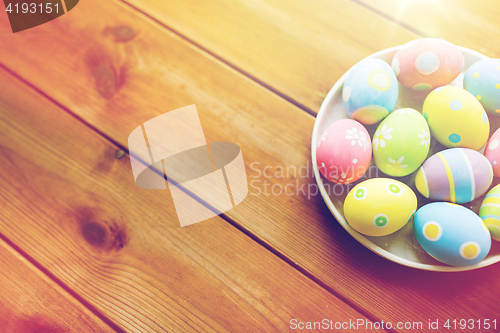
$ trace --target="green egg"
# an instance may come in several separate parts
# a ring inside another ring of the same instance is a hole
[[[416,110],[409,108],[405,108],[394,111],[380,123],[374,135],[372,140],[374,160],[378,168],[383,172],[390,176],[401,177],[405,176],[417,170],[425,160],[429,150],[431,137],[428,125],[424,117]]]

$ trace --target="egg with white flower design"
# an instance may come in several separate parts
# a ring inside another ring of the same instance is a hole
[[[390,176],[399,177],[405,176],[417,170],[426,159],[430,146],[430,132],[426,121],[422,115],[416,110],[409,108],[405,108],[394,111],[380,123],[372,139],[374,161],[379,169]]]
[[[405,184],[396,180],[385,178],[373,178],[362,182],[355,186],[348,194],[344,203],[344,214],[347,221],[352,228],[365,235],[372,236],[384,236],[392,233],[400,229],[410,221],[417,208],[417,201],[415,193]]]
[[[452,148],[444,150],[433,155],[428,159],[425,162],[416,174],[415,183],[417,190],[425,197],[432,200],[441,201],[447,201],[455,203],[464,203],[469,202],[479,197],[486,192],[492,182],[493,176],[493,170],[487,158],[483,155],[475,150],[464,148]]]
[[[491,247],[491,236],[489,231],[479,216],[472,211],[462,206],[455,204],[443,202],[434,202],[426,205],[420,208],[415,214],[413,226],[415,237],[424,250],[430,255],[436,259],[446,264],[454,266],[470,266],[478,263],[488,255]]]
[[[390,66],[385,62],[379,59],[364,59],[358,63],[351,69],[343,87],[342,98],[344,107],[349,117],[366,125],[371,125],[377,123],[388,115],[394,108],[398,95],[398,86],[396,77]]]
[[[346,184],[354,182],[363,176],[368,168],[371,160],[372,150],[370,137],[363,125],[356,121],[351,119],[343,119],[337,121],[332,124],[322,133],[317,144],[316,157],[318,167],[322,175],[331,182],[341,184]]]
[[[500,127],[494,133],[489,140],[485,149],[484,154],[491,164],[493,169],[494,175],[496,177],[500,177]]]
[[[394,55],[391,66],[396,75],[399,82],[406,87],[418,91],[428,91],[435,88],[449,84],[459,75],[464,65],[464,57],[462,53],[456,46],[449,42],[441,39],[433,38],[423,38],[411,41],[401,47]]]

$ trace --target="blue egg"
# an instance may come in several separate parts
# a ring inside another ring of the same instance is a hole
[[[483,106],[486,111],[491,115],[500,116],[500,59],[484,59],[473,64],[467,71],[464,78],[464,88],[476,97]]]
[[[427,253],[436,259],[446,264],[454,266],[470,266],[478,263],[486,257],[490,250],[491,244],[491,236],[489,231],[479,216],[472,211],[462,206],[456,204],[441,202],[434,202],[426,205],[420,208],[416,213],[414,217],[414,233],[418,242]]]
[[[371,125],[380,121],[388,115],[394,108],[398,95],[398,81],[391,67],[385,62],[379,59],[365,59],[356,64],[352,69],[345,82],[343,88],[342,97],[345,110],[350,117],[366,125]]]

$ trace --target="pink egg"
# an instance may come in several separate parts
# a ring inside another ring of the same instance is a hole
[[[333,123],[323,132],[318,141],[316,158],[318,167],[323,176],[332,182],[342,184],[352,183],[362,177],[365,173],[371,161],[372,149],[370,137],[364,126],[352,119],[343,119]]]
[[[494,175],[496,177],[500,177],[500,127],[494,133],[489,140],[485,149],[484,153],[486,157],[490,162],[493,169]]]
[[[430,38],[419,39],[414,40],[402,46],[396,53],[392,61],[392,67],[400,83],[404,86],[411,89],[419,91],[427,91],[451,83],[460,73],[464,64],[464,58],[462,52],[454,45],[442,39]]]

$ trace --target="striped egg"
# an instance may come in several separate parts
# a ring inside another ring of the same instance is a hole
[[[485,193],[491,184],[493,177],[493,171],[491,165],[485,156],[474,150],[463,148],[452,148],[437,153],[430,157],[422,166],[419,170],[416,176],[415,183],[417,189],[423,196],[432,200],[441,201],[447,201],[455,203],[465,203],[471,201]]]
[[[479,215],[489,230],[493,239],[500,242],[500,185],[497,185],[492,189],[488,192],[481,204],[479,212]]]

